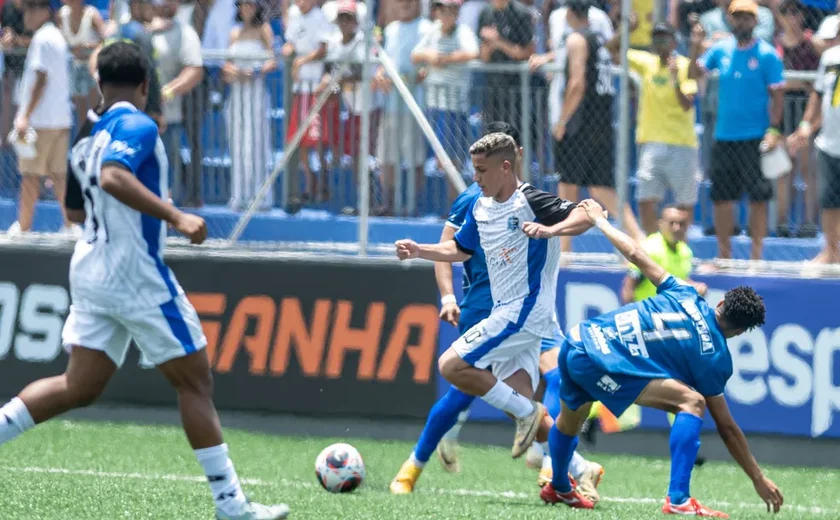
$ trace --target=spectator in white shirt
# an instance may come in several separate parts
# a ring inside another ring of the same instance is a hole
[[[53,183],[56,200],[64,200],[68,150],[73,117],[70,96],[69,68],[70,54],[65,38],[51,20],[52,16],[48,0],[23,0],[24,20],[26,27],[34,32],[27,54],[20,89],[20,102],[14,125],[16,141],[21,142],[32,131],[36,133],[35,153],[32,158],[19,157],[19,168],[22,178],[18,221],[9,232],[25,232],[31,229],[35,205],[39,196],[42,177],[50,177]],[[65,229],[69,229],[69,223],[62,208]]]
[[[183,195],[182,188],[188,184],[192,188],[190,192],[196,191],[194,185],[200,183],[200,179],[194,177],[200,174],[200,169],[192,168],[187,172],[183,167],[180,151],[183,139],[184,125],[183,96],[189,93],[201,83],[204,73],[199,36],[192,26],[177,20],[178,0],[165,0],[159,10],[158,16],[149,25],[152,41],[158,60],[158,72],[162,87],[163,115],[166,129],[162,137],[169,161],[171,175],[170,180],[175,182],[173,193],[174,198],[178,203]],[[193,156],[190,161],[200,163],[202,158]]]
[[[469,147],[472,141],[469,123],[469,105],[470,71],[461,65],[478,58],[479,48],[477,37],[468,26],[457,23],[461,0],[434,0],[438,22],[426,34],[414,50],[411,56],[413,62],[426,68],[427,72],[425,76],[427,115],[446,152],[459,170],[465,165]],[[457,194],[453,190],[451,196]]]
[[[67,41],[74,56],[71,73],[73,102],[76,106],[76,113],[78,124],[83,124],[88,109],[96,107],[99,103],[99,93],[88,66],[88,60],[92,52],[104,38],[106,33],[106,26],[98,9],[90,5],[85,5],[84,0],[63,0],[65,5],[61,7],[56,18],[59,28]]]
[[[296,5],[289,9],[286,33],[287,43],[283,45],[282,54],[287,58],[294,56],[291,72],[294,81],[292,109],[287,136],[287,143],[291,141],[301,123],[306,119],[315,99],[313,92],[322,79],[327,46],[327,41],[334,30],[315,0],[296,0]],[[324,170],[325,160],[324,147],[328,142],[328,133],[323,129],[326,112],[323,108],[316,118],[306,130],[300,143],[300,156],[306,184],[306,190],[302,198],[304,202],[318,198],[324,201],[329,199],[328,184]],[[317,148],[323,175],[320,189],[310,163],[310,152]]]

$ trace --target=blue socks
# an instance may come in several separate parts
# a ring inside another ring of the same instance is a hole
[[[447,393],[435,403],[430,412],[425,426],[414,450],[414,458],[425,464],[434,452],[444,435],[456,424],[459,414],[469,408],[475,397],[465,394],[452,385]]]
[[[543,403],[546,407],[550,417],[555,420],[559,415],[561,408],[559,392],[560,386],[560,377],[559,368],[556,368],[543,375],[546,383],[545,388]]]
[[[671,472],[668,496],[672,504],[678,505],[683,503],[690,498],[689,490],[691,474],[700,446],[700,432],[703,422],[702,418],[685,412],[681,412],[676,415],[670,435]]]
[[[562,493],[569,493],[572,489],[568,476],[569,470],[569,464],[578,444],[578,440],[577,436],[569,436],[563,433],[555,426],[550,429],[549,436],[549,446],[552,463],[553,475],[551,484],[555,491]]]

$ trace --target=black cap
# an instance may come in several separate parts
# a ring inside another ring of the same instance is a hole
[[[666,34],[672,36],[676,35],[676,30],[669,23],[665,22],[659,22],[654,25],[652,32],[653,35],[662,34]]]

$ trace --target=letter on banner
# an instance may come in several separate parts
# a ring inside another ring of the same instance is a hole
[[[374,302],[368,305],[364,329],[350,329],[353,303],[349,301],[342,300],[336,303],[334,324],[326,367],[326,377],[337,378],[341,376],[346,350],[354,350],[360,352],[357,374],[358,378],[364,380],[374,379],[375,373],[379,342],[380,342],[385,313],[385,304],[381,302]]]
[[[565,289],[566,322],[562,325],[565,331],[587,319],[593,313],[597,315],[613,311],[619,307],[619,300],[614,290],[600,284],[578,283],[567,283]]]
[[[0,284],[0,359],[3,359],[8,353],[11,346],[15,330],[15,326],[18,310],[19,292],[15,284],[5,282]]]
[[[283,374],[287,371],[293,344],[296,358],[303,374],[308,377],[315,377],[319,375],[329,327],[329,320],[332,302],[326,299],[320,299],[316,300],[312,314],[311,328],[307,326],[307,322],[303,313],[299,299],[291,297],[282,299],[278,321],[278,327],[270,367],[272,375],[278,376]]]
[[[767,387],[763,378],[769,368],[769,358],[767,344],[764,333],[759,329],[754,329],[749,332],[733,338],[729,339],[729,348],[733,362],[733,374],[726,386],[726,394],[739,403],[749,405],[759,403],[767,397]],[[747,379],[742,376],[752,374],[753,378]],[[744,347],[749,347],[745,352]]]
[[[64,316],[67,312],[70,304],[68,292],[64,287],[34,284],[29,286],[24,292],[21,299],[19,323],[22,332],[17,335],[15,341],[15,354],[18,359],[25,361],[48,362],[54,360],[59,353],[62,346],[61,335],[64,323]]]
[[[834,412],[840,409],[840,387],[834,385],[834,370],[837,354],[840,349],[840,329],[823,329],[819,334],[816,341],[813,363],[815,376],[814,381],[814,393],[812,413],[812,428],[811,433],[813,437],[820,436],[832,426]]]
[[[771,339],[770,350],[771,360],[774,368],[785,377],[774,375],[768,376],[768,384],[771,393],[780,404],[791,407],[798,407],[804,405],[811,397],[813,382],[811,368],[807,362],[793,352],[810,356],[813,352],[814,348],[813,340],[809,332],[798,324],[785,324],[775,330]],[[790,379],[793,383],[789,384]]]
[[[233,314],[224,339],[216,368],[217,372],[222,373],[229,372],[233,367],[239,348],[243,343],[250,356],[249,369],[250,374],[261,375],[265,373],[268,357],[269,345],[274,327],[276,308],[274,300],[266,295],[246,297],[239,302]],[[255,319],[256,323],[254,335],[249,336],[245,335],[251,318]]]
[[[431,369],[436,353],[436,344],[439,319],[439,313],[436,306],[427,304],[411,304],[401,310],[392,329],[389,341],[378,371],[377,379],[391,381],[396,377],[404,350],[414,366],[413,380],[417,383],[427,383],[431,376]],[[411,334],[411,330],[415,328],[419,330],[417,345],[408,345]]]
[[[219,319],[224,312],[226,305],[226,296],[221,293],[189,293],[188,298],[196,310],[200,317],[207,316]],[[201,319],[201,325],[207,341],[207,353],[211,366],[215,361],[221,335],[222,326],[221,322],[216,319],[210,320]]]

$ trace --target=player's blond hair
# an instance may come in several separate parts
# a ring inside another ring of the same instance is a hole
[[[470,147],[469,152],[472,155],[482,155],[486,157],[500,156],[511,164],[511,168],[516,164],[517,148],[515,140],[509,135],[504,133],[497,132],[485,135],[477,141]]]

